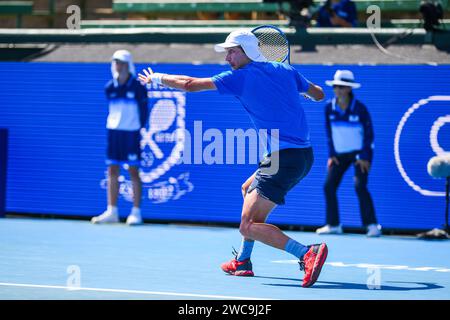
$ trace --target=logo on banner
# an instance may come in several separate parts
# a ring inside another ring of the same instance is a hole
[[[148,94],[150,103],[149,108],[150,112],[148,122],[148,128],[141,129],[141,160],[140,175],[142,183],[143,195],[154,203],[163,203],[172,200],[177,200],[184,195],[192,191],[195,186],[189,181],[190,175],[189,171],[175,174],[171,174],[171,170],[182,162],[186,136],[185,125],[185,114],[186,96],[184,92],[174,91],[170,89],[152,86]],[[119,176],[119,181],[120,185],[119,192],[126,200],[132,202],[133,200],[132,182],[123,176]],[[101,181],[102,188],[107,188],[107,177]]]
[[[421,179],[416,179],[413,174],[408,172],[407,165],[410,165],[402,159],[402,155],[400,149],[402,145],[401,137],[406,134],[409,130],[415,129],[414,124],[410,124],[410,129],[406,130],[408,122],[418,119],[413,116],[423,117],[423,115],[416,116],[419,111],[426,110],[435,109],[437,103],[445,103],[450,104],[450,96],[432,96],[425,99],[421,99],[410,107],[402,117],[397,127],[394,142],[394,156],[397,167],[404,181],[414,190],[425,196],[445,196],[445,192],[430,190],[430,187],[423,185],[425,180]],[[427,131],[426,145],[420,144],[417,140],[417,133],[414,137],[415,148],[410,153],[414,151],[416,155],[428,150],[426,147],[431,148],[432,152],[437,156],[446,154],[450,154],[450,149],[445,149],[450,143],[449,135],[444,134],[440,135],[440,132],[446,124],[450,125],[450,114],[440,114],[439,111],[432,113],[432,120],[430,123],[430,127]],[[426,172],[426,164],[425,164],[420,172]],[[414,155],[409,159],[415,159]],[[449,110],[447,105],[445,110]],[[445,145],[441,142],[448,143]]]

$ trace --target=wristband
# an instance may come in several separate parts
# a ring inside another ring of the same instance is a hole
[[[162,77],[166,74],[160,73],[153,73],[150,77],[152,82],[158,85],[162,85]]]

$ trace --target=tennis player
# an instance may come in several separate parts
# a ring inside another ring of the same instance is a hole
[[[117,50],[112,57],[111,70],[112,78],[105,87],[105,93],[109,103],[109,113],[106,126],[108,134],[107,158],[106,163],[108,167],[108,190],[107,194],[108,204],[106,211],[100,215],[92,218],[90,222],[98,224],[119,222],[119,214],[117,205],[119,189],[119,180],[120,166],[127,164],[131,179],[133,191],[133,207],[125,222],[129,225],[137,225],[142,223],[142,219],[140,206],[142,189],[139,171],[141,156],[140,142],[141,138],[140,129],[145,127],[148,115],[147,103],[148,105],[147,90],[141,86],[135,75],[135,70],[131,53],[126,50]]]
[[[261,161],[257,170],[242,186],[244,200],[241,218],[240,231],[243,237],[239,252],[235,252],[235,258],[221,265],[222,270],[229,274],[237,276],[254,276],[250,259],[255,240],[265,244],[289,252],[299,259],[300,267],[305,273],[302,286],[307,288],[315,283],[326,259],[328,250],[325,243],[306,246],[288,237],[276,226],[265,223],[271,211],[278,205],[284,205],[286,194],[307,175],[313,165],[313,152],[310,141],[309,131],[301,101],[301,93],[307,94],[312,100],[319,101],[325,97],[321,88],[305,79],[299,72],[290,65],[274,62],[268,62],[259,49],[258,39],[251,31],[239,30],[231,33],[224,42],[215,46],[216,52],[226,52],[226,60],[233,69],[208,78],[195,78],[187,76],[163,74],[145,70],[138,77],[144,83],[154,83],[190,92],[209,90],[216,90],[220,93],[237,97],[252,120],[257,130],[266,129],[269,133],[273,129],[278,129],[278,149],[268,149],[265,158]],[[274,170],[271,166],[273,158],[278,160],[278,170]]]

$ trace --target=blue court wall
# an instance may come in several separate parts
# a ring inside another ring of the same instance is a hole
[[[10,212],[84,216],[93,216],[102,212],[106,205],[106,188],[105,163],[107,103],[102,89],[111,76],[109,63],[0,63],[0,127],[9,128],[9,143],[6,210]],[[344,68],[352,70],[362,87],[355,91],[356,97],[366,104],[372,115],[375,131],[375,155],[369,183],[379,221],[385,228],[408,229],[425,229],[442,226],[445,206],[444,194],[445,182],[427,176],[427,162],[432,156],[450,151],[450,66],[343,66],[297,65],[296,68],[312,81],[324,87],[328,99],[332,97],[332,90],[323,83],[331,78],[336,70]],[[216,134],[222,133],[225,138],[226,129],[251,128],[251,123],[243,108],[234,97],[220,95],[216,92],[186,93],[154,88],[150,90],[150,108],[159,105],[176,110],[176,115],[164,128],[160,127],[143,141],[143,215],[149,219],[219,222],[239,222],[242,203],[240,186],[255,170],[256,164],[222,164],[191,163],[181,163],[176,149],[188,140],[176,139],[177,129],[185,128],[192,135],[191,144],[194,149],[195,131],[212,134],[215,138],[200,137],[196,146],[206,151],[213,141],[219,145]],[[327,151],[324,124],[324,103],[305,102],[304,106],[310,127],[315,156],[315,163],[309,175],[288,194],[285,206],[278,207],[270,216],[270,223],[315,226],[323,224],[325,220],[323,185],[326,173]],[[349,169],[338,192],[341,220],[344,226],[356,227],[361,225],[358,202],[353,188],[353,169]],[[159,72],[182,74],[206,78],[229,68],[223,65],[157,64],[151,66]],[[131,189],[128,174],[122,171],[119,207],[121,216],[127,216],[131,206]],[[158,159],[148,144],[150,138],[161,148],[163,156]],[[146,65],[138,64],[137,71]],[[246,151],[241,147],[236,153]]]

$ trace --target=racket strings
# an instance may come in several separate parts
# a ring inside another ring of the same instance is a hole
[[[276,30],[272,28],[260,28],[254,32],[260,43],[260,50],[267,60],[272,61],[283,62],[288,55],[289,51],[288,42],[286,38],[281,33]]]

